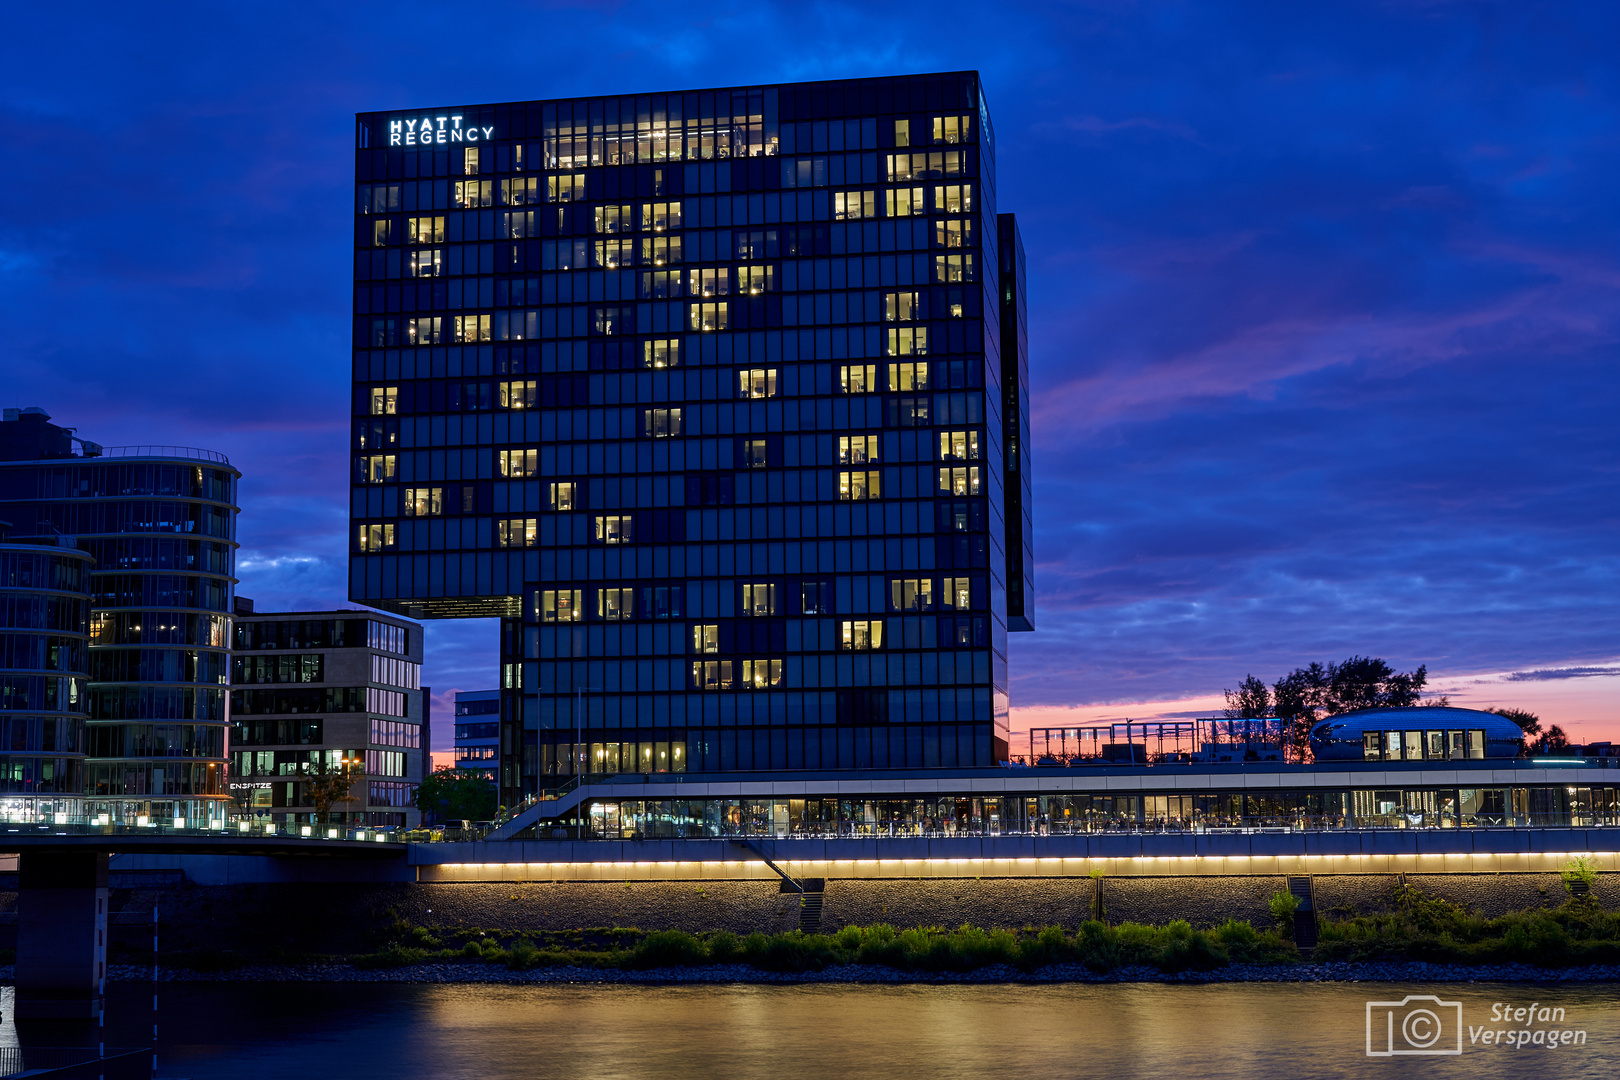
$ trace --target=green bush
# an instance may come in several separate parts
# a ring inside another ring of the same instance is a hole
[[[403,946],[396,942],[391,942],[378,952],[351,956],[350,963],[362,969],[376,969],[395,968],[423,963],[427,958],[427,952],[423,949]]]
[[[643,969],[670,966],[694,966],[710,963],[710,953],[704,942],[688,932],[675,930],[649,932],[630,952],[628,962],[631,967]]]
[[[1273,893],[1269,899],[1269,906],[1273,917],[1276,921],[1290,927],[1300,902],[1299,898],[1286,890],[1280,890]]]

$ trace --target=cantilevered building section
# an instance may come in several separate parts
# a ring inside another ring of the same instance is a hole
[[[574,772],[983,766],[1007,758],[1006,632],[1030,627],[1026,370],[1017,230],[996,203],[993,126],[976,72],[581,99],[411,109],[358,116],[351,599],[417,618],[500,616],[503,672],[499,782],[507,803]]]

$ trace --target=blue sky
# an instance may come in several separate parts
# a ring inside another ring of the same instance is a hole
[[[1493,698],[1620,732],[1620,221],[1620,97],[1615,60],[1620,8],[1607,3],[1443,3],[699,4],[500,3],[496,5],[13,4],[0,17],[0,160],[12,180],[0,216],[0,303],[10,334],[0,362],[5,405],[39,405],[101,443],[180,443],[224,450],[243,471],[240,588],[264,607],[341,606],[344,596],[352,113],[371,109],[962,68],[983,72],[998,133],[1000,207],[1020,214],[1029,256],[1039,632],[1013,643],[1015,707],[1116,706],[1135,715],[1216,693],[1252,672],[1270,680],[1299,664],[1363,653],[1444,673],[1453,686],[1490,674]],[[491,624],[432,624],[427,678],[440,690],[483,687],[495,677]],[[1574,683],[1591,689],[1579,707],[1542,691]]]

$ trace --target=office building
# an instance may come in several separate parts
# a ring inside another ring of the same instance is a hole
[[[13,543],[54,544],[68,536],[91,558],[88,675],[83,774],[86,815],[120,824],[157,823],[209,827],[223,824],[227,810],[225,738],[238,473],[220,453],[192,448],[154,446],[102,447],[52,423],[43,409],[7,409],[0,425],[0,519],[11,521]]]
[[[500,798],[507,804],[574,772],[984,767],[1007,758],[1007,632],[1032,628],[1028,422],[1021,244],[1015,219],[997,206],[993,124],[976,72],[375,112],[357,116],[351,599],[414,618],[501,618]]]
[[[499,729],[501,693],[498,689],[477,691],[457,691],[455,697],[454,764],[457,769],[477,771],[491,780],[495,779],[499,756]]]
[[[9,823],[50,824],[81,821],[89,699],[88,660],[91,556],[77,548],[71,536],[24,544],[8,542],[9,523],[0,522],[0,818]]]
[[[392,616],[356,610],[257,613],[249,599],[237,599],[231,703],[231,789],[237,814],[290,825],[413,827],[421,820],[414,799],[423,774],[425,696],[420,685],[421,626]]]

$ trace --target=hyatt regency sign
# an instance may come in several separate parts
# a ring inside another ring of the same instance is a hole
[[[493,126],[483,127],[471,126],[463,128],[461,114],[408,120],[393,120],[389,122],[389,146],[408,146],[487,141],[493,136]]]

